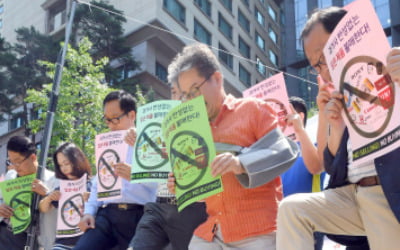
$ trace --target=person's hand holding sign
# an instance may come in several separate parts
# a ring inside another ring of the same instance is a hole
[[[78,225],[78,226],[82,232],[84,232],[89,229],[94,229],[95,227],[95,220],[93,216],[89,214],[85,214],[81,219]]]
[[[170,193],[174,194],[176,193],[175,188],[175,178],[173,173],[171,171],[168,175],[168,177],[167,186]]]
[[[131,166],[125,163],[120,162],[118,163],[114,163],[113,166],[115,171],[114,172],[116,175],[120,177],[129,181],[130,181],[131,177]]]
[[[231,153],[228,152],[217,155],[211,163],[211,172],[214,178],[215,177],[219,175],[223,175],[229,172],[231,172],[237,175],[244,173],[245,171],[239,160],[239,158]]]
[[[344,130],[346,126],[342,117],[341,114],[343,107],[341,100],[344,97],[338,91],[334,91],[330,100],[326,105],[324,110],[325,118],[327,119],[330,126],[330,133],[328,139],[328,147],[333,156],[335,155],[339,146]]]
[[[61,198],[61,194],[59,190],[54,190],[56,191],[51,192],[48,196],[51,201],[57,201]]]
[[[0,217],[6,218],[10,218],[13,214],[13,209],[9,206],[5,204],[1,204],[0,207]]]
[[[133,146],[134,146],[134,145],[136,141],[137,134],[136,133],[136,128],[132,127],[133,128],[128,129],[126,135],[125,134],[124,140],[128,145]]]
[[[303,113],[299,114],[297,113],[292,104],[289,104],[289,105],[291,112],[291,113],[287,115],[287,125],[292,126],[297,136],[298,135],[304,131],[303,121],[304,117],[302,119],[301,115],[305,116],[304,115]]]
[[[342,95],[337,91],[332,92],[332,97],[326,105],[324,110],[325,116],[331,126],[331,128],[342,128],[345,126],[341,114],[341,112],[343,108],[342,101],[341,103]]]
[[[317,101],[317,105],[319,110],[324,110],[325,108],[325,106],[329,101],[331,97],[331,93],[330,92],[332,91],[333,87],[332,83],[328,83],[323,80],[321,76],[318,76],[317,78],[319,89],[316,99]]]
[[[387,57],[387,69],[393,81],[400,85],[400,47],[394,47],[396,48],[392,48]]]
[[[32,183],[32,191],[40,195],[41,196],[45,196],[48,192],[49,191],[47,187],[45,186],[43,182],[37,179],[35,179]]]

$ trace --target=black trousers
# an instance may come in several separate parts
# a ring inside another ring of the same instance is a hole
[[[27,235],[25,232],[18,234],[14,235],[13,232],[8,229],[6,224],[2,221],[0,224],[0,249],[9,250],[23,250],[25,246],[27,239]]]
[[[95,220],[95,228],[87,230],[80,238],[74,248],[77,250],[86,250],[90,249],[103,250],[107,250],[116,247],[115,249],[127,250],[131,238],[135,235],[136,227],[143,214],[143,206],[137,205],[135,208],[126,210],[112,207],[99,208]]]
[[[145,205],[144,214],[138,225],[136,233],[130,244],[134,250],[160,250],[165,248],[169,243],[173,250],[187,250],[194,231],[197,227],[207,219],[206,206],[204,202],[197,202],[190,205],[180,212],[177,211],[177,206],[164,203],[148,203]]]

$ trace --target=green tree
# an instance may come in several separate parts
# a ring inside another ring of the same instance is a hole
[[[23,105],[22,119],[25,125],[28,119],[28,109],[26,105],[23,101],[27,94],[27,89],[33,89],[40,90],[43,84],[51,80],[46,74],[44,66],[37,63],[38,60],[54,61],[57,56],[58,46],[52,37],[42,34],[32,27],[28,28],[23,27],[16,30],[17,36],[16,35],[17,43],[11,45],[3,40],[0,46],[0,69],[2,73],[0,91],[1,100],[3,104],[0,112],[5,113],[12,114],[13,109],[19,106]],[[27,129],[26,133],[28,136],[29,132]]]
[[[12,98],[10,98],[11,93],[10,92],[11,87],[12,89],[12,84],[10,72],[8,69],[14,65],[15,65],[17,60],[16,56],[12,53],[10,44],[6,42],[4,38],[0,37],[0,95],[0,103],[3,105],[0,105],[0,114],[5,114],[3,113],[10,114],[15,104]],[[5,118],[1,115],[0,118],[0,122]]]
[[[51,139],[50,147],[55,148],[60,142],[67,141],[71,141],[78,145],[86,154],[91,161],[94,162],[94,139],[96,134],[103,132],[106,128],[102,119],[103,114],[102,109],[102,103],[104,96],[113,90],[103,83],[104,79],[103,67],[109,62],[106,57],[94,61],[89,53],[92,46],[91,42],[85,37],[81,42],[76,50],[69,46],[62,78],[52,134]],[[28,103],[34,103],[35,110],[40,111],[47,110],[49,99],[49,95],[52,89],[52,84],[45,84],[43,91],[32,89],[28,90],[28,97],[24,100]],[[34,134],[44,129],[46,117],[46,112],[41,112],[39,119],[30,121],[29,126]],[[55,64],[50,62],[41,61],[39,65],[46,66],[48,77],[54,78]]]
[[[138,83],[131,79],[126,79],[126,74],[130,71],[137,69],[141,64],[133,58],[131,51],[131,47],[128,46],[124,32],[123,25],[127,20],[122,16],[123,12],[115,8],[106,1],[102,0],[98,1],[91,1],[91,3],[103,9],[106,9],[114,13],[110,13],[97,8],[91,8],[87,5],[82,4],[78,6],[74,20],[74,37],[73,41],[77,41],[81,37],[87,37],[94,44],[90,51],[95,60],[107,56],[114,65],[120,65],[119,67],[111,66],[109,62],[104,69],[106,81],[116,88],[124,89],[129,92],[135,92],[135,85]]]

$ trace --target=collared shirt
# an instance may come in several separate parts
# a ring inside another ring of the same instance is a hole
[[[348,160],[348,179],[350,183],[356,183],[362,179],[362,178],[371,176],[375,176],[378,174],[377,173],[373,159],[370,160],[360,165],[356,166],[354,166],[353,161],[353,157],[351,143],[349,138],[347,142]]]
[[[132,183],[122,178],[122,197],[118,199],[112,199],[104,201],[98,201],[97,196],[97,177],[92,180],[93,186],[92,184],[90,195],[88,200],[85,204],[84,214],[89,214],[95,216],[99,207],[105,204],[116,203],[116,204],[123,203],[136,204],[143,205],[148,202],[155,202],[156,199],[157,183],[150,182],[146,183]]]
[[[5,176],[4,180],[9,180],[17,178],[17,172],[14,170],[12,169],[8,171],[7,172]],[[3,196],[1,190],[0,191],[0,205],[3,204],[4,204]],[[0,217],[0,222],[3,221],[4,217]]]
[[[157,197],[174,197],[175,195],[173,193],[169,192],[169,190],[167,186],[167,185],[166,181],[165,183],[159,183],[158,186],[157,193]]]
[[[52,210],[47,213],[41,213],[39,219],[40,217],[39,224],[40,234],[38,238],[39,245],[45,249],[50,249],[53,245],[56,233],[56,228],[57,214],[56,210]],[[47,188],[51,191],[60,184],[55,177],[54,172],[44,169],[42,177],[42,181]],[[14,179],[18,178],[16,170],[9,170],[6,175],[6,180]],[[0,191],[0,204],[4,202]]]
[[[278,207],[278,203],[282,198],[282,189],[280,177],[276,178],[272,181],[259,187],[248,189],[243,187],[236,178],[234,174],[230,172],[222,176],[224,191],[206,199],[207,211],[209,216],[206,222],[199,226],[195,232],[196,235],[206,240],[211,241],[214,236],[216,223],[221,230],[224,242],[232,242],[242,240],[246,238],[270,233],[276,230],[276,219]],[[248,147],[254,143],[277,126],[276,114],[268,104],[262,101],[253,98],[241,99],[237,99],[229,94],[225,99],[221,110],[215,121],[210,124],[212,131],[214,142],[225,143]]]

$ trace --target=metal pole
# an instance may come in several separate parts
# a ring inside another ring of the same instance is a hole
[[[76,2],[77,1],[73,0],[70,14],[68,22],[65,33],[65,37],[64,44],[63,48],[57,59],[55,75],[47,113],[43,139],[41,145],[39,160],[39,167],[37,173],[37,179],[42,179],[43,172],[46,167],[46,163],[50,142],[53,126],[54,121],[54,117],[57,105],[59,92],[59,88],[62,77],[62,73],[66,54],[70,38],[71,30],[76,8]],[[38,250],[37,239],[37,234],[39,219],[39,214],[38,207],[40,199],[40,196],[33,192],[31,223],[27,233],[27,240],[24,250]]]

